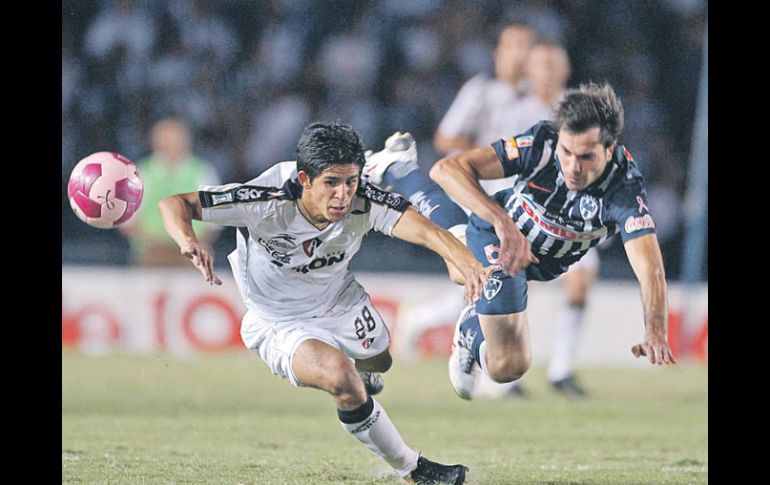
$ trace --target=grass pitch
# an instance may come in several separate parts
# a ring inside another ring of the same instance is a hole
[[[246,352],[190,358],[122,356],[90,357],[64,351],[62,357],[62,479],[63,484],[403,484],[388,466],[341,429],[332,399],[321,391],[296,388],[272,375],[257,357]],[[704,484],[708,482],[707,367],[696,364],[638,369],[581,369],[580,376],[592,396],[583,402],[572,402],[547,390],[543,368],[534,368],[524,377],[531,397],[526,401],[460,400],[449,386],[445,359],[396,363],[386,375],[386,388],[378,397],[409,445],[435,461],[466,464],[470,469],[468,484]]]

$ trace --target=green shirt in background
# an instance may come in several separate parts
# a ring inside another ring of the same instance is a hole
[[[178,161],[172,166],[154,155],[150,155],[138,162],[137,167],[144,186],[144,193],[140,210],[135,214],[133,223],[138,231],[137,235],[131,238],[132,249],[140,252],[152,240],[175,244],[171,237],[165,231],[160,213],[157,206],[162,199],[170,195],[181,193],[196,192],[200,185],[219,185],[219,179],[215,170],[212,165],[193,155],[189,155]],[[198,221],[193,221],[193,227],[198,235],[205,231],[205,224]]]

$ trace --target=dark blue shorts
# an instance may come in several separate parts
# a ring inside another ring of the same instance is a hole
[[[500,271],[495,271],[491,274],[488,282],[480,299],[476,304],[476,310],[478,314],[487,315],[499,315],[523,312],[527,307],[527,280],[547,281],[555,278],[568,269],[557,264],[550,268],[548,262],[541,259],[541,264],[532,264],[512,277]],[[494,227],[476,216],[471,214],[466,231],[466,241],[468,247],[477,260],[485,266],[496,264],[499,253],[499,240],[494,231]]]

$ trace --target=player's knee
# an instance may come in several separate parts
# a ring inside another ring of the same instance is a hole
[[[357,371],[352,364],[338,369],[330,376],[330,387],[329,391],[337,402],[340,409],[348,409],[355,408],[364,404],[367,399],[367,393],[363,383]]]
[[[531,362],[531,357],[523,355],[507,356],[502,358],[489,360],[487,362],[489,377],[496,382],[501,383],[506,383],[514,381],[522,377],[529,369]]]
[[[358,371],[378,372],[383,373],[387,371],[391,368],[393,362],[392,357],[388,351],[387,351],[377,356],[364,360],[360,360],[356,362],[356,367]]]
[[[381,359],[378,359],[377,365],[375,371],[383,373],[388,371],[392,367],[393,359],[389,353],[384,355]]]

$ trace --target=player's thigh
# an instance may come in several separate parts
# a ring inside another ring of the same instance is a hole
[[[570,267],[568,271],[560,277],[560,280],[567,290],[571,302],[579,302],[585,300],[589,289],[596,280],[598,276],[599,259],[595,249],[592,249],[579,261]]]
[[[526,310],[521,312],[501,315],[478,315],[480,325],[487,344],[487,358],[494,360],[519,360],[527,365],[531,360],[531,338],[528,319]]]
[[[331,355],[344,355],[339,349],[333,335],[324,329],[313,325],[311,321],[300,321],[289,324],[277,325],[272,322],[262,320],[249,310],[244,317],[241,328],[241,335],[245,345],[252,351],[256,353],[269,368],[273,374],[290,381],[294,386],[301,387],[311,384],[306,383],[294,373],[294,361],[298,351],[306,341],[310,340],[323,343],[328,347],[335,350]],[[350,363],[350,359],[346,359],[346,365]]]

